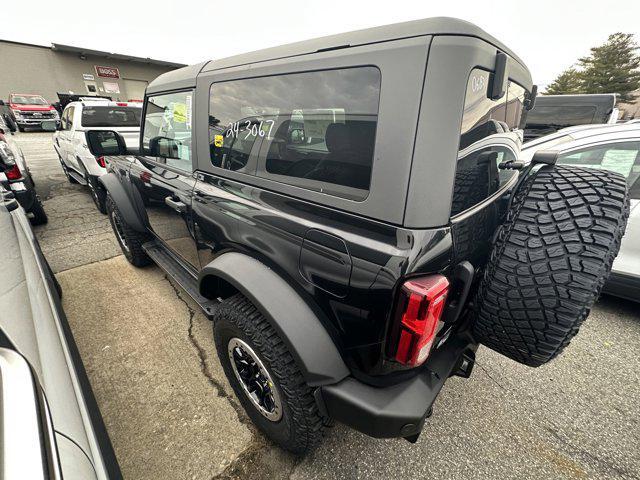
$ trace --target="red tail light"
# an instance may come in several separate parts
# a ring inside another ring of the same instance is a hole
[[[12,167],[4,172],[8,180],[18,180],[22,178],[22,175],[16,163]]]
[[[103,156],[98,156],[100,157],[96,157],[96,161],[100,167],[105,168],[106,168],[106,165],[105,160]]]
[[[116,105],[119,106],[125,107],[129,105],[125,102],[116,102]]]
[[[397,336],[397,346],[394,357],[400,363],[414,367],[423,363],[428,358],[436,333],[437,325],[444,308],[449,287],[449,281],[442,274],[413,279],[405,282],[402,286],[395,316],[396,322],[399,322]]]

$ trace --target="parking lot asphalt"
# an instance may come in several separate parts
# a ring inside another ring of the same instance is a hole
[[[640,478],[640,305],[609,297],[601,299],[564,355],[537,370],[522,366],[481,346],[471,379],[452,378],[445,386],[416,445],[402,440],[375,440],[336,424],[318,450],[304,458],[294,458],[269,445],[250,425],[227,384],[216,357],[210,324],[181,290],[171,284],[157,267],[135,269],[121,256],[107,219],[96,210],[86,188],[68,184],[57,161],[49,133],[25,133],[14,136],[24,151],[50,219],[47,225],[35,229],[43,250],[64,289],[63,303],[125,477],[139,479],[278,478],[595,478]]]

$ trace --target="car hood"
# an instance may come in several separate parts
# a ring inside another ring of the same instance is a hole
[[[47,105],[28,105],[16,104],[12,104],[10,108],[14,110],[25,111],[31,111],[42,112],[54,110],[53,106]]]
[[[620,251],[613,264],[612,271],[616,273],[640,277],[640,200],[634,198],[630,204],[631,209],[625,233],[621,243]]]
[[[26,216],[20,209],[10,213],[0,211],[0,239],[2,239],[3,261],[0,271],[0,328],[16,349],[27,359],[46,395],[55,430],[70,438],[90,455],[91,449],[87,432],[90,427],[85,421],[88,416],[81,398],[79,383],[71,366],[71,359],[68,352],[59,313],[43,272],[46,267],[36,253],[36,241]]]

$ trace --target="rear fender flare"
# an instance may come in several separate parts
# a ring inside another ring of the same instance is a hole
[[[314,311],[289,283],[274,271],[258,260],[245,254],[234,252],[228,252],[217,257],[202,269],[199,275],[199,286],[201,294],[216,298],[217,290],[209,288],[217,279],[221,279],[231,285],[250,300],[273,326],[285,343],[299,366],[306,381],[311,386],[317,386],[334,384],[349,375],[349,371],[332,339]]]
[[[124,187],[113,172],[98,177],[98,180],[103,186],[116,204],[124,220],[128,226],[139,232],[146,232],[147,230],[145,223],[140,217],[136,209],[126,191]]]

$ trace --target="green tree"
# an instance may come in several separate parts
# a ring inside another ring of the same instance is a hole
[[[579,59],[581,83],[584,93],[618,93],[620,101],[627,103],[632,101],[638,96],[631,93],[640,88],[640,73],[638,69],[640,65],[640,57],[637,53],[638,47],[632,34],[616,33],[609,36],[607,42],[600,46],[591,48],[591,55]]]
[[[582,86],[582,78],[580,73],[573,66],[560,74],[552,83],[548,85],[545,91],[545,94],[552,95],[573,94],[584,93]]]

